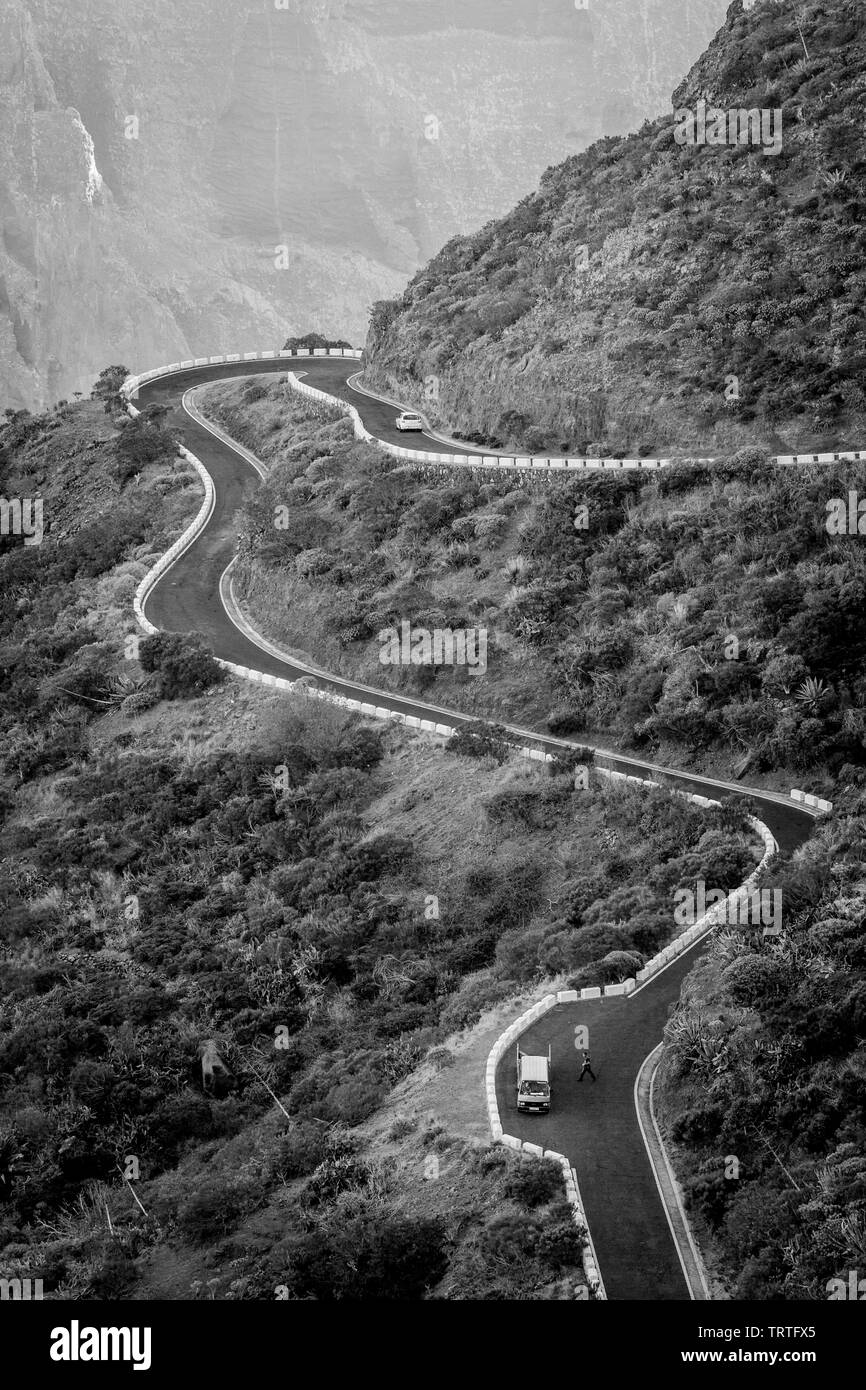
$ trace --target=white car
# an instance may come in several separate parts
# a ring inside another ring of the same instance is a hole
[[[418,413],[412,412],[405,412],[397,417],[396,424],[397,429],[401,431],[423,431],[425,427],[424,421]]]

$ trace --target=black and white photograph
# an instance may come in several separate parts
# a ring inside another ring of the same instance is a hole
[[[722,1364],[823,1370],[863,1326],[841,1303],[866,1300],[866,3],[843,0],[0,0],[0,1333],[29,1373],[63,1377],[274,1374],[295,1339],[371,1367],[390,1337],[430,1336],[430,1368],[460,1331],[508,1374],[511,1342],[572,1354],[569,1376]],[[580,1304],[544,1312],[520,1333],[506,1304]]]

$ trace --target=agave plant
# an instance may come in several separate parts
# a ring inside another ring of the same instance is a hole
[[[822,183],[831,193],[841,189],[847,183],[847,173],[837,168],[832,170],[823,172],[820,177]]]
[[[407,986],[413,983],[412,973],[401,966],[397,958],[391,953],[378,957],[373,969],[373,978],[385,994],[389,993],[399,986]]]
[[[671,607],[669,611],[669,616],[671,623],[677,626],[683,625],[687,621],[689,614],[689,606],[688,601],[682,598],[678,598]]]
[[[194,769],[200,765],[207,755],[203,746],[196,738],[187,733],[182,737],[173,740],[172,751],[177,760],[187,769]]]
[[[509,591],[504,600],[503,605],[504,609],[512,609],[518,606],[521,601],[529,591],[528,586],[513,586]]]
[[[316,973],[320,959],[320,952],[315,945],[307,944],[297,954],[292,966],[292,973],[302,990],[314,989],[317,984]]]
[[[106,692],[112,701],[120,701],[142,688],[146,680],[146,676],[131,677],[125,673],[116,673],[109,678]]]
[[[795,697],[797,701],[812,711],[816,711],[829,693],[829,689],[822,680],[809,677],[798,689]]]
[[[694,1058],[699,1052],[707,1033],[707,1025],[705,1019],[680,1006],[675,1011],[665,1028],[666,1041],[673,1047],[680,1049],[690,1058]]]
[[[525,575],[528,567],[526,558],[522,555],[517,555],[509,556],[505,561],[503,567],[503,572],[506,578],[514,585]]]
[[[455,566],[465,565],[468,561],[472,553],[471,546],[467,543],[463,541],[457,541],[449,544],[446,551],[449,562]]]

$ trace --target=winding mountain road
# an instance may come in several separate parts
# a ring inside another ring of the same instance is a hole
[[[514,1101],[513,1060],[503,1060],[496,1085],[503,1124],[511,1133],[567,1155],[575,1167],[608,1298],[631,1300],[682,1300],[692,1297],[647,1153],[635,1106],[635,1085],[642,1063],[658,1044],[668,1014],[678,998],[682,981],[703,948],[700,942],[631,996],[562,1005],[532,1026],[522,1040],[525,1051],[536,1043],[553,1046],[555,1105],[550,1116],[518,1117]],[[169,424],[183,432],[186,445],[211,474],[215,489],[214,510],[199,537],[159,581],[146,599],[146,616],[158,629],[204,632],[217,658],[292,680],[312,669],[258,645],[229,615],[221,596],[221,580],[235,553],[235,514],[246,493],[257,485],[257,474],[248,460],[219,431],[191,413],[183,397],[193,387],[227,378],[299,370],[310,384],[356,407],[366,428],[380,440],[403,446],[408,439],[395,428],[395,406],[353,386],[359,363],[354,358],[311,357],[307,359],[246,361],[188,368],[142,383],[138,395],[139,408],[156,403],[170,408]],[[659,776],[681,789],[713,798],[726,791],[750,797],[783,851],[792,851],[811,834],[815,813],[780,793],[724,782],[609,752],[604,761],[611,769],[646,778]],[[376,705],[452,725],[470,722],[472,717],[378,690]],[[577,1023],[588,1025],[598,1082],[578,1084],[573,1032]],[[316,670],[313,684],[354,699],[369,699],[369,687]],[[535,729],[512,729],[522,738],[551,753],[570,744]],[[441,454],[443,444],[431,435],[411,435],[411,448]],[[478,454],[471,446],[448,445],[454,453]]]

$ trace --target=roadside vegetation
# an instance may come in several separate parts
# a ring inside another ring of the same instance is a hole
[[[791,786],[793,777],[820,792],[843,764],[866,758],[866,560],[858,534],[828,535],[828,501],[866,494],[866,465],[845,464],[781,470],[752,449],[718,465],[681,464],[654,474],[593,474],[537,480],[468,469],[418,470],[353,439],[346,422],[324,417],[275,381],[210,386],[201,394],[204,408],[271,465],[270,477],[243,510],[236,590],[254,622],[271,637],[326,668],[355,675],[370,685],[412,693],[432,703],[569,737],[595,737],[660,761]],[[382,665],[380,634],[404,621],[429,629],[486,629],[487,673],[473,674],[466,666]]]
[[[725,930],[686,981],[683,999],[667,1026],[660,1082],[662,1115],[686,1197],[722,1297],[763,1300],[826,1300],[831,1280],[840,1278],[847,1291],[850,1270],[862,1269],[866,1210],[866,953],[862,926],[866,909],[866,778],[861,768],[845,768],[838,780],[833,817],[773,880],[782,893],[784,932],[777,941]]]

